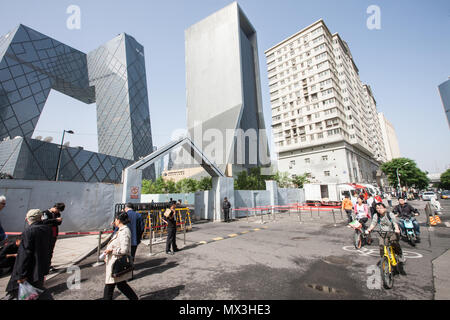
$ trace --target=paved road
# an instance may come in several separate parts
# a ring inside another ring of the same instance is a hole
[[[137,253],[135,277],[130,283],[141,299],[197,299],[201,300],[214,299],[275,299],[408,299],[431,300],[435,296],[432,261],[443,255],[450,246],[450,229],[443,224],[450,221],[450,200],[440,200],[444,207],[444,214],[441,225],[430,230],[425,224],[426,218],[422,212],[426,202],[418,201],[412,202],[422,213],[419,217],[422,233],[422,242],[413,248],[402,241],[402,248],[407,251],[406,276],[397,276],[392,290],[368,289],[369,268],[378,262],[378,248],[375,244],[358,252],[352,249],[352,230],[346,227],[339,213],[336,227],[331,214],[318,216],[315,212],[312,219],[309,212],[303,212],[301,224],[297,214],[277,216],[276,220],[261,224],[259,219],[243,220],[227,223],[209,223],[195,224],[192,232],[187,233],[187,243],[183,247],[183,236],[179,233],[177,242],[182,251],[172,256],[164,255],[164,244],[156,245],[153,249],[156,255],[148,257],[149,248],[144,245],[139,246]],[[104,267],[91,267],[97,258],[92,256],[81,263],[81,288],[69,290],[66,281],[73,275],[64,273],[48,281],[47,286],[55,299],[98,299],[102,297],[104,282]],[[114,298],[121,300],[126,298],[117,291]]]

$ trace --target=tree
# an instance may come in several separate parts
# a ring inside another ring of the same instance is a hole
[[[298,188],[303,188],[303,186],[305,183],[309,183],[309,180],[306,173],[302,175],[294,175],[292,178],[292,183]]]
[[[450,169],[447,169],[440,177],[440,188],[447,190],[450,189]]]
[[[269,180],[269,176],[265,176],[265,179],[261,174],[261,168],[257,167],[249,169],[249,174],[245,171],[240,172],[235,180],[234,185],[236,190],[265,190],[265,180]]]
[[[203,177],[198,183],[198,190],[196,191],[202,191],[211,190],[212,188],[212,178],[210,177]]]
[[[283,188],[288,188],[292,186],[292,180],[289,176],[289,173],[285,172],[278,172],[271,178],[274,180],[278,183],[278,187]]]
[[[199,188],[198,187],[198,182],[195,180],[191,178],[186,178],[181,180],[176,183],[176,193],[192,193],[196,192]]]
[[[398,168],[398,172],[401,186],[414,187],[421,189],[425,189],[429,185],[429,180],[426,173],[420,170],[417,166],[415,161],[411,159],[405,158],[397,158],[383,164],[380,168],[388,178],[389,184],[394,187],[398,187],[397,170]]]

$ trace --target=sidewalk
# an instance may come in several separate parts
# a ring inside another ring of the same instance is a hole
[[[449,272],[450,268],[450,250],[448,250],[442,255],[433,261],[433,267],[435,291],[435,300],[450,300],[450,276]]]

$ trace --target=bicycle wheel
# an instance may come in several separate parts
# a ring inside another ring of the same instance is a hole
[[[362,235],[360,231],[359,230],[355,230],[354,239],[354,244],[356,249],[360,249],[362,245]]]
[[[381,261],[380,267],[381,269],[381,275],[383,283],[384,288],[389,289],[393,287],[394,280],[393,269],[392,267],[390,272],[389,269],[389,259],[385,256],[384,256]]]

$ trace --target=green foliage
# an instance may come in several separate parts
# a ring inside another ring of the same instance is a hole
[[[302,188],[304,183],[309,183],[306,174],[290,178],[288,172],[278,172],[274,175],[265,176],[261,175],[261,168],[252,168],[249,174],[245,171],[240,172],[235,180],[234,184],[235,190],[265,190],[266,186],[265,185],[265,180],[273,180],[277,182],[280,188],[288,188],[294,186],[298,188]]]
[[[449,190],[450,188],[450,169],[447,169],[440,177],[440,188],[447,190]]]
[[[278,172],[271,178],[274,180],[278,183],[278,187],[283,188],[288,188],[292,186],[293,182],[288,173],[286,172]]]
[[[292,179],[292,183],[298,188],[303,188],[303,185],[309,183],[309,180],[306,173],[302,175],[294,175]]]
[[[421,189],[425,189],[429,185],[429,180],[425,172],[421,171],[417,166],[415,161],[407,158],[396,158],[389,162],[383,164],[380,168],[385,174],[388,178],[389,184],[394,187],[398,187],[397,172],[397,167],[398,170],[400,181],[401,186],[414,187]]]
[[[204,191],[213,189],[212,188],[212,178],[210,177],[203,177],[198,183],[198,190]]]
[[[203,190],[210,190],[212,187],[212,177],[204,177],[199,181],[190,178],[186,178],[181,180],[176,183],[170,180],[166,181],[160,176],[156,181],[146,180],[144,179],[142,182],[142,194],[155,194],[178,193],[193,193],[197,191]]]

